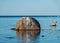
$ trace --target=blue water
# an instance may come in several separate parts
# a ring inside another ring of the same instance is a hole
[[[38,38],[33,39],[32,38],[30,42],[23,42],[23,40],[21,39],[16,38],[18,37],[16,34],[16,33],[17,32],[10,29],[16,27],[16,22],[23,17],[0,17],[0,43],[60,43],[60,17],[32,17],[38,20],[41,26],[41,32],[39,36],[36,37]],[[54,22],[57,21],[57,26],[54,28],[50,27],[50,25],[53,21]],[[26,40],[27,40],[27,39],[26,38]]]

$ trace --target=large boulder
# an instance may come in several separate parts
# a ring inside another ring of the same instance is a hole
[[[16,27],[16,32],[18,36],[30,37],[34,37],[38,35],[39,34],[41,29],[40,26],[39,22],[35,19],[31,17],[24,17],[22,18],[17,22]]]

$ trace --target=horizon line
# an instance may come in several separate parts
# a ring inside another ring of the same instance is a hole
[[[0,17],[60,17],[60,15],[1,15]]]

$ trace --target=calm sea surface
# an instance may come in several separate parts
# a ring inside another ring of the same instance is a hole
[[[17,27],[16,26],[16,22],[23,17],[0,17],[0,43],[56,43],[60,43],[60,17],[32,17],[35,18],[37,21],[38,19],[39,24],[40,22],[41,27],[41,31],[40,35],[39,35],[35,38],[33,39],[29,39],[31,40],[28,39],[24,39],[29,41],[26,41],[24,42],[23,39],[20,38],[19,40],[17,34],[16,36],[16,31],[11,30],[11,28]],[[56,25],[57,26],[53,28],[51,27],[50,26],[51,23],[55,22],[56,21],[57,21]]]

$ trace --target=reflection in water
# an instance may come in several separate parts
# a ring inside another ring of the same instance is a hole
[[[16,31],[17,36],[19,41],[19,43],[37,43],[35,42],[37,35],[33,32],[38,32],[36,31]]]
[[[21,43],[35,43],[35,37],[37,37],[37,36],[40,32],[41,29],[40,26],[39,22],[35,19],[31,17],[25,17],[23,18],[17,22],[16,27],[16,29],[15,29],[20,42]],[[14,29],[13,28],[13,30],[14,30]]]

